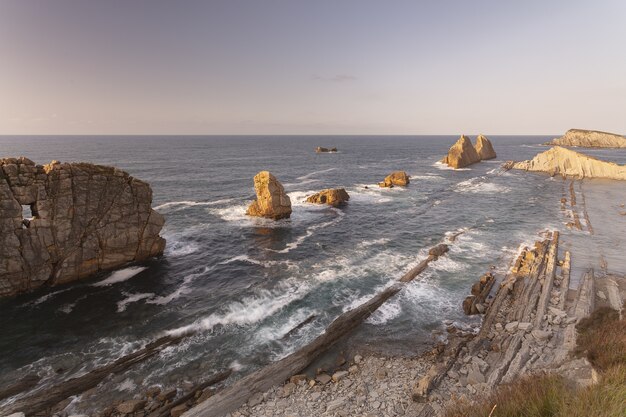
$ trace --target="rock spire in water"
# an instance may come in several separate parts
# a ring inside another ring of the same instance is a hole
[[[264,217],[276,220],[290,217],[292,211],[290,198],[285,192],[281,183],[268,171],[260,171],[254,178],[254,186],[257,198],[248,208],[246,214],[251,216]]]

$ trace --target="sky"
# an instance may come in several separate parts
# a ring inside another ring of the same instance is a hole
[[[0,0],[0,134],[315,134],[494,134],[560,134],[573,127],[626,134],[626,0],[460,1],[276,0],[174,1],[150,0]]]

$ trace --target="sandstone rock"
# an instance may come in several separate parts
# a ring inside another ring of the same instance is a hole
[[[507,323],[505,326],[505,330],[508,332],[512,333],[517,331],[519,323],[518,321],[514,321]]]
[[[166,242],[159,235],[165,219],[151,208],[152,191],[149,185],[116,168],[83,163],[62,163],[55,161],[42,167],[24,157],[0,159],[0,259],[0,297],[28,291],[44,285],[56,285],[84,278],[99,271],[113,269],[133,261],[140,261],[162,254]],[[22,219],[24,205],[31,209],[32,219]]]
[[[297,385],[306,382],[307,378],[308,377],[304,374],[296,374],[298,375],[294,375],[289,379],[290,383]]]
[[[548,145],[552,145],[578,147],[582,147],[617,148],[626,148],[626,137],[616,134],[598,131],[577,129],[569,129],[565,135],[559,138],[556,138],[545,144]]]
[[[177,406],[176,406],[171,409],[170,412],[171,417],[179,417],[184,414],[184,412],[188,410],[188,406],[186,404],[182,404]]]
[[[310,203],[321,204],[326,204],[330,205],[334,207],[338,207],[346,203],[350,198],[347,192],[342,188],[337,189],[326,189],[308,197],[307,197],[306,201]]]
[[[379,183],[380,188],[381,187],[406,186],[410,183],[410,179],[406,172],[402,171],[396,171],[385,177],[383,182]]]
[[[475,148],[472,144],[469,138],[464,135],[462,135],[458,141],[452,146],[448,152],[447,156],[445,156],[441,162],[446,164],[451,167],[456,169],[465,167],[480,161],[480,157]]]
[[[317,147],[316,149],[316,153],[324,153],[333,152],[337,152],[337,148],[336,147],[330,148],[321,147]]]
[[[251,216],[264,217],[276,220],[284,218],[289,218],[292,212],[290,199],[285,192],[283,187],[273,175],[267,171],[260,171],[254,178],[254,186],[257,198],[248,208],[246,214]]]
[[[481,276],[479,280],[473,284],[471,291],[471,295],[464,300],[462,306],[466,315],[481,314],[485,312],[484,304],[487,297],[488,296],[495,281],[495,276],[489,272]]]
[[[476,148],[477,153],[481,160],[485,160],[492,159],[496,158],[496,154],[490,141],[483,135],[478,135],[476,142],[475,150]]]
[[[133,413],[142,409],[143,409],[146,404],[146,400],[140,400],[134,399],[136,400],[131,400],[125,401],[118,405],[116,408],[117,411],[122,414],[128,414]]]
[[[537,155],[531,160],[519,162],[510,162],[505,164],[505,168],[510,168],[522,170],[548,173],[552,176],[558,175],[567,176],[578,178],[600,178],[622,180],[626,180],[626,166],[618,165],[614,163],[600,160],[559,146],[554,147]]]

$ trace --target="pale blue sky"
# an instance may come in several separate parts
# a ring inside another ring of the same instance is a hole
[[[626,0],[575,1],[362,1],[254,1],[0,0],[0,134],[478,134],[556,134],[575,127],[626,133]]]

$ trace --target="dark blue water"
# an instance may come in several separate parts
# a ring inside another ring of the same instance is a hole
[[[316,336],[341,312],[354,307],[396,279],[426,256],[427,250],[455,231],[466,230],[451,247],[449,255],[440,259],[402,293],[375,313],[354,337],[392,351],[416,351],[430,340],[431,331],[441,329],[445,318],[466,323],[459,304],[473,282],[492,265],[505,270],[522,242],[532,242],[538,231],[564,223],[558,204],[563,182],[538,174],[503,172],[498,168],[505,159],[525,160],[546,149],[538,145],[551,137],[491,137],[499,159],[478,163],[469,169],[452,171],[436,163],[458,137],[279,136],[268,137],[0,137],[0,157],[25,155],[41,165],[53,159],[114,165],[153,185],[155,208],[166,216],[164,235],[169,243],[164,257],[76,283],[0,301],[0,386],[27,372],[39,372],[46,384],[77,375],[122,355],[166,333],[198,331],[195,337],[101,386],[103,403],[157,383],[170,387],[183,380],[196,381],[209,371],[235,366],[239,376],[287,354]],[[245,209],[254,197],[252,177],[260,170],[270,170],[284,185],[293,203],[292,218],[276,222],[244,216]],[[345,187],[352,199],[344,209],[305,204],[303,197],[327,187]],[[374,185],[395,169],[411,174],[410,186],[383,190]],[[282,340],[286,333],[312,314],[317,318],[294,337]],[[337,154],[315,154],[315,146],[338,146]]]

